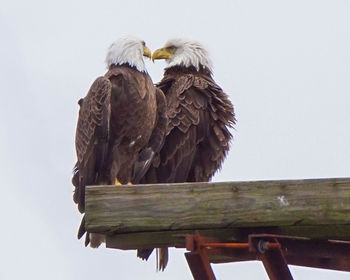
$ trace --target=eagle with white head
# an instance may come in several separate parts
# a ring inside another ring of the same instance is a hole
[[[236,122],[233,106],[225,92],[215,82],[212,77],[212,63],[208,53],[201,43],[196,41],[182,38],[168,40],[164,47],[155,51],[152,56],[152,60],[165,59],[167,66],[164,72],[164,77],[156,86],[165,93],[167,101],[167,113],[168,121],[165,141],[160,153],[159,160],[155,161],[141,181],[143,183],[170,183],[193,182],[206,182],[210,180],[217,170],[219,170],[228,152],[232,136],[229,130]],[[159,268],[164,269],[168,260],[167,248],[162,248],[159,253]],[[138,250],[138,256],[144,259],[148,258],[153,250],[147,249]]]
[[[154,86],[150,77],[147,73],[143,57],[151,57],[151,53],[144,41],[133,37],[122,37],[113,43],[108,50],[106,60],[108,70],[105,75],[96,79],[85,97],[79,101],[80,108],[75,138],[77,158],[72,182],[75,187],[73,199],[82,214],[85,210],[85,185],[138,183],[150,166],[155,155],[159,152],[164,140],[167,120],[166,113],[166,102],[163,92]],[[85,244],[97,248],[103,240],[105,236],[94,234],[86,234]],[[85,219],[83,218],[78,234],[78,238],[82,237],[86,231],[85,226]]]

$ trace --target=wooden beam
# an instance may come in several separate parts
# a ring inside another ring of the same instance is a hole
[[[228,240],[237,240],[237,235],[234,234],[238,230],[229,229],[216,229],[212,230],[193,230],[170,231],[147,232],[116,234],[108,235],[106,239],[106,248],[115,248],[127,250],[129,249],[148,248],[175,247],[185,248],[185,234],[193,234],[197,231],[202,235],[217,238]]]
[[[122,186],[90,186],[86,188],[86,224],[88,231],[108,234],[107,244],[113,244],[116,248],[124,247],[111,240],[123,239],[127,245],[123,249],[175,244],[179,241],[179,235],[196,230],[207,230],[221,234],[230,234],[231,238],[238,239],[244,239],[250,228],[254,232],[260,228],[269,228],[273,230],[265,233],[276,233],[307,236],[311,237],[326,238],[350,239],[350,178],[325,179],[238,182],[169,184]],[[151,236],[148,245],[140,242],[146,235]],[[161,242],[161,237],[168,241]],[[135,236],[144,237],[135,239]]]
[[[320,239],[343,240],[350,240],[350,225],[336,225],[301,226],[262,227],[237,228],[217,229],[182,230],[157,231],[115,234],[107,235],[106,242],[106,248],[116,248],[125,250],[143,248],[177,247],[181,248],[185,248],[185,239],[183,238],[185,234],[193,234],[197,232],[202,236],[211,237],[222,241],[231,242],[247,242],[249,234],[259,234],[259,233],[306,237]]]

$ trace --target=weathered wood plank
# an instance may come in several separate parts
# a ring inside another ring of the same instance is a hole
[[[278,227],[282,229],[289,229],[286,233],[298,232],[297,227],[325,228],[350,224],[350,178],[334,178],[329,179],[235,182],[211,183],[196,183],[157,185],[117,186],[91,186],[86,188],[86,226],[89,231],[111,234],[170,231],[183,231],[199,229],[230,229],[252,227]],[[325,234],[320,233],[318,237],[327,238],[325,230]]]
[[[249,234],[265,233],[266,234],[277,234],[291,236],[297,236],[321,239],[346,240],[350,240],[350,225],[319,225],[317,226],[294,226],[272,227],[259,227],[220,229],[185,230],[163,231],[128,233],[108,235],[106,239],[106,247],[126,250],[142,248],[178,247],[183,248],[185,247],[185,239],[183,238],[185,234],[193,234],[197,231],[203,236],[215,238],[221,241],[242,242],[247,242],[247,238]]]
[[[115,234],[107,236],[106,241],[106,248],[116,248],[125,250],[143,248],[151,248],[172,247],[176,247],[185,248],[185,234],[193,234],[197,231],[204,236],[223,239],[226,240],[236,240],[235,231],[234,229],[215,229],[213,230],[191,230],[169,231],[147,232],[133,233]]]

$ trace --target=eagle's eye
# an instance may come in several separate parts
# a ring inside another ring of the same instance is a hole
[[[170,46],[166,48],[170,53],[174,54],[175,53],[177,48],[174,46]]]

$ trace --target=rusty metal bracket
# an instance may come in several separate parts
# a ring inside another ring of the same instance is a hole
[[[266,271],[270,279],[271,280],[294,280],[282,252],[281,247],[277,239],[269,240],[270,241],[265,240],[265,236],[249,236],[249,247],[250,251],[257,253],[258,258],[262,261]]]
[[[194,235],[186,235],[186,249],[191,252],[185,253],[185,256],[193,276],[194,280],[216,280],[215,276],[210,264],[209,261],[206,248],[203,245],[205,240],[197,233]]]
[[[312,267],[338,270],[345,271],[350,271],[350,242],[346,241],[322,240],[299,237],[267,234],[258,234],[254,235],[250,235],[249,238],[250,242],[254,243],[259,242],[256,240],[263,240],[271,242],[278,241],[281,247],[281,250],[288,264]]]
[[[254,260],[260,260],[262,261],[268,275],[271,280],[292,280],[293,278],[288,267],[288,264],[345,271],[350,271],[350,242],[346,241],[325,240],[321,240],[299,237],[268,234],[252,234],[248,236],[248,243],[236,243],[210,239],[210,238],[201,236],[197,233],[194,235],[186,234],[186,248],[189,252],[185,254],[193,276],[194,280],[211,280],[216,278],[209,262],[221,263],[224,262],[232,262]],[[218,256],[222,258],[217,259]]]

